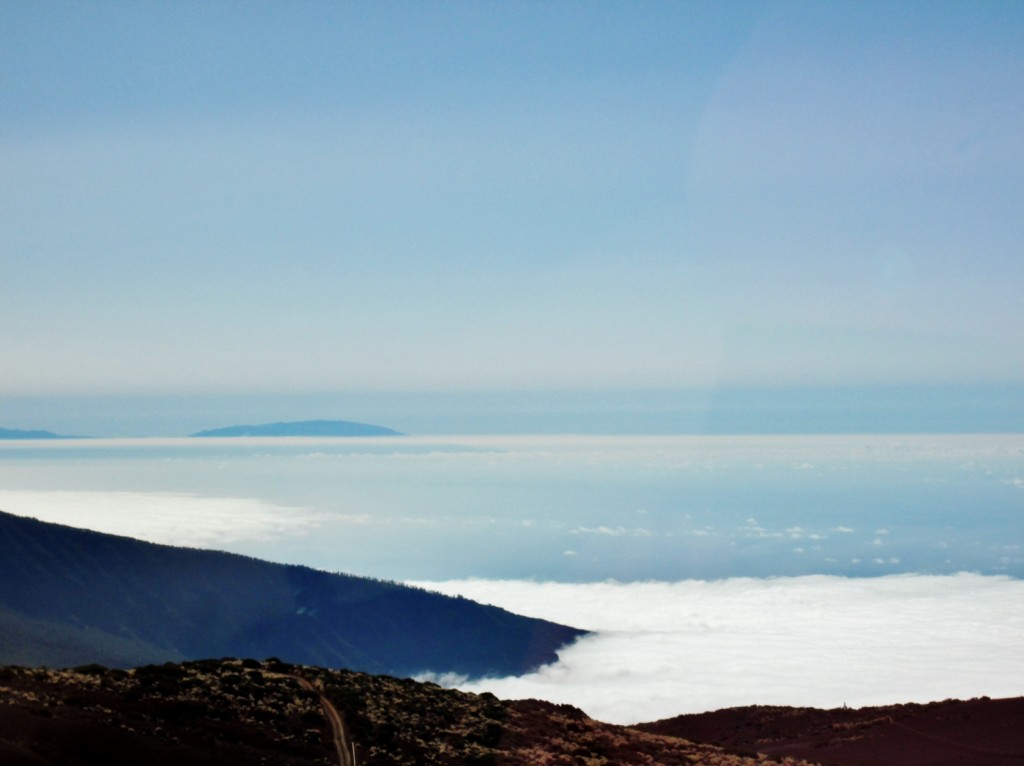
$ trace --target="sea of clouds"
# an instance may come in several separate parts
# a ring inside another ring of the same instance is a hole
[[[490,691],[504,698],[539,698],[576,705],[598,719],[622,724],[653,720],[683,713],[752,704],[812,705],[817,707],[856,706],[979,696],[1024,696],[1024,579],[964,573],[943,576],[911,574],[864,578],[817,575],[791,577],[635,582],[569,583],[490,579],[417,581],[412,584],[594,631],[560,653],[558,662],[527,676],[476,681],[424,674],[428,678],[471,691]],[[249,551],[278,560],[304,561],[289,554],[303,552],[339,514],[252,498],[161,492],[0,489],[0,509],[39,519],[170,544]],[[285,549],[287,540],[300,541],[296,552]]]
[[[478,580],[414,583],[420,586],[595,631],[559,653],[559,661],[527,676],[475,681],[426,673],[423,678],[474,692],[489,691],[503,698],[538,698],[578,706],[598,720],[626,724],[733,706],[767,704],[826,707],[859,706],[982,696],[1003,697],[1024,695],[1024,580],[964,573],[951,576],[899,575],[875,578],[812,576],[761,579],[739,578],[710,581],[569,584],[545,582]]]

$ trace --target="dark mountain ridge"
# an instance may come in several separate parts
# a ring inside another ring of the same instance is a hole
[[[426,671],[451,672],[474,676],[522,674],[557,659],[556,650],[586,632],[545,621],[519,616],[498,608],[383,581],[266,562],[225,552],[171,547],[0,513],[0,664],[63,665],[97,662],[124,667],[150,662],[224,656],[278,657],[291,662],[402,675]]]
[[[384,436],[397,436],[402,434],[391,429],[375,425],[339,420],[309,420],[311,421],[283,422],[255,425],[238,425],[201,431],[190,435],[194,437],[284,437],[290,436],[323,437]]]

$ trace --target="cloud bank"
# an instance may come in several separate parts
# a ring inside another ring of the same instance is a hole
[[[625,724],[738,705],[777,704],[827,707],[868,705],[986,695],[996,697],[1024,695],[1024,580],[959,573],[952,576],[903,575],[862,579],[821,576],[762,579],[741,578],[713,581],[572,584],[482,580],[414,583],[421,586],[596,631],[560,653],[560,661],[528,676],[467,682],[463,679],[440,679],[447,684],[475,692],[489,691],[506,698],[537,698],[576,705],[600,720]]]
[[[323,514],[303,508],[279,506],[253,498],[213,497],[170,492],[0,490],[0,510],[49,522],[131,537],[157,543],[195,547],[214,547],[249,541],[270,541],[282,535],[301,535],[317,527],[323,519]]]

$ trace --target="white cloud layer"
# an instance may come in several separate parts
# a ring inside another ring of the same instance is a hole
[[[156,543],[196,547],[215,547],[242,541],[268,541],[282,535],[302,534],[318,526],[324,516],[308,509],[279,506],[253,498],[213,497],[171,492],[0,490],[0,510],[49,522],[131,537]]]
[[[649,721],[680,714],[748,704],[812,705],[821,707],[856,706],[986,695],[997,697],[1024,695],[1024,580],[959,573],[953,576],[906,575],[864,579],[823,576],[705,581],[571,584],[483,580],[415,583],[421,586],[596,631],[560,653],[560,661],[528,676],[453,684],[474,692],[490,691],[503,698],[537,698],[576,705],[597,719],[618,723]]]

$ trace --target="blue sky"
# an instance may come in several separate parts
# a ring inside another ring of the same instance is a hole
[[[295,393],[336,391],[597,390],[788,386],[1024,384],[1024,215],[1024,5],[1017,3],[625,2],[619,3],[5,2],[0,5],[0,395]]]

